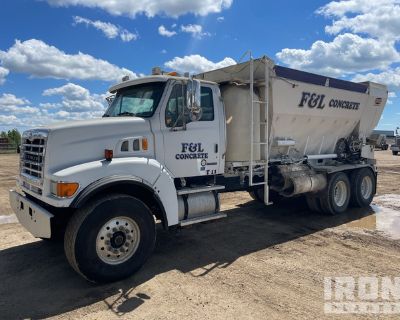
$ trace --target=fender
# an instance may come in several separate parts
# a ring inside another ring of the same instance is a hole
[[[64,200],[64,206],[75,207],[81,204],[94,192],[96,188],[104,188],[119,183],[126,182],[142,186],[154,193],[164,213],[168,226],[170,226],[178,224],[178,203],[176,191],[172,176],[165,167],[157,161],[153,159],[131,157],[129,158],[115,158],[111,161],[101,160],[85,163],[61,170],[50,175],[48,178],[53,181],[63,181],[78,182],[80,186],[77,195],[73,198]]]

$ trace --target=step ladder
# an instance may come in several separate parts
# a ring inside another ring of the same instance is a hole
[[[267,205],[273,204],[269,200],[269,186],[268,175],[269,145],[270,147],[269,138],[269,125],[268,121],[269,113],[269,97],[270,61],[267,57],[263,57],[262,60],[264,64],[264,101],[255,100],[254,95],[254,60],[250,51],[249,53],[250,57],[250,88],[251,114],[251,127],[250,146],[251,150],[250,152],[249,175],[249,186],[264,186],[264,203]],[[254,182],[253,179],[254,168],[256,165],[260,165],[260,161],[254,161],[254,149],[255,145],[259,147],[264,146],[264,152],[261,157],[264,164],[264,181],[260,182]],[[258,104],[264,108],[264,119],[256,123],[254,120],[254,114],[255,104]],[[254,136],[254,131],[256,125],[260,133],[260,141],[255,141]],[[266,140],[261,141],[261,132],[265,132],[264,136]]]

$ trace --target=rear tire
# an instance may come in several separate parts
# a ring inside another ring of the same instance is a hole
[[[375,194],[376,188],[376,178],[374,174],[371,169],[366,168],[356,170],[352,173],[351,178],[351,205],[355,207],[365,207],[369,205],[372,201]]]
[[[252,199],[260,202],[264,202],[264,189],[262,188],[257,188],[249,191],[248,192]]]
[[[262,188],[256,188],[252,190],[249,190],[248,192],[252,199],[259,202],[264,203],[264,187],[260,187]],[[279,202],[282,198],[276,191],[270,190],[269,191],[269,201],[273,203],[275,203]]]
[[[342,213],[347,210],[349,204],[351,192],[350,183],[348,178],[346,174],[342,172],[338,172],[333,174],[329,177],[328,184],[325,190],[322,192],[320,200],[321,206],[321,212],[328,215],[334,215]]]
[[[308,206],[311,211],[320,213],[321,211],[321,209],[320,198],[314,195],[306,195],[306,201]]]
[[[149,208],[142,202],[136,198],[122,194],[114,194],[94,201],[76,212],[67,225],[64,241],[65,254],[71,266],[86,279],[93,282],[107,282],[116,281],[130,276],[142,266],[154,249],[156,235],[154,218]]]

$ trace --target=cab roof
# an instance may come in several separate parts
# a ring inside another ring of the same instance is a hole
[[[110,87],[109,90],[110,93],[114,93],[120,89],[140,84],[155,82],[165,82],[171,79],[176,80],[187,80],[190,78],[177,76],[163,75],[151,75],[130,80],[124,81]],[[211,81],[201,80],[202,83],[215,84],[217,83]]]

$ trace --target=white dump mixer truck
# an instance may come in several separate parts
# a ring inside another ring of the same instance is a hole
[[[127,79],[109,89],[115,95],[102,119],[60,123],[26,131],[23,135],[20,171],[16,190],[10,190],[10,203],[20,222],[36,237],[48,239],[63,237],[66,256],[72,267],[86,279],[96,282],[114,281],[129,276],[141,267],[153,250],[156,237],[156,222],[169,229],[225,217],[219,210],[219,193],[240,190],[248,191],[254,198],[268,205],[277,199],[304,195],[311,210],[332,215],[343,213],[350,206],[361,207],[369,205],[376,191],[376,172],[373,147],[367,144],[366,139],[379,120],[387,99],[388,92],[385,86],[371,82],[355,83],[295,70],[275,65],[267,56],[228,67],[188,77],[155,69],[152,75],[132,80]]]

